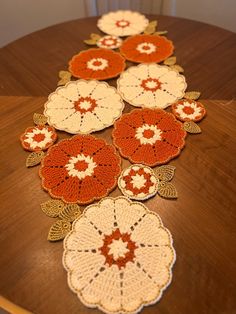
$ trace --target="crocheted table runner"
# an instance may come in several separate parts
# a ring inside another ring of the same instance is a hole
[[[182,123],[176,120],[172,114],[160,109],[136,109],[122,116],[119,120],[115,122],[113,131],[112,133],[114,145],[118,148],[120,153],[123,157],[128,158],[133,163],[141,163],[152,167],[156,165],[166,163],[173,158],[179,155],[185,143],[186,130],[184,131]]]
[[[84,136],[78,135],[69,139],[63,140],[49,149],[46,155],[41,162],[40,175],[42,179],[42,187],[47,190],[52,197],[61,199],[67,203],[74,203],[85,204],[101,198],[105,196],[116,186],[118,177],[121,170],[120,165],[121,161],[119,156],[116,153],[115,149],[112,145],[108,145],[103,139],[98,139],[90,135]]]
[[[86,208],[82,216],[74,221],[72,230],[64,240],[64,247],[63,264],[68,273],[68,283],[71,289],[87,307],[97,307],[106,313],[136,313],[141,310],[143,306],[153,304],[161,298],[163,290],[170,284],[172,275],[172,267],[175,260],[175,253],[172,243],[172,237],[168,230],[164,228],[160,218],[157,214],[148,210],[142,203],[132,202],[124,197],[106,198],[99,202]]]

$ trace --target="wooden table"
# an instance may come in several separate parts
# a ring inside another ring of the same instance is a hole
[[[174,41],[178,63],[184,68],[189,90],[200,90],[209,115],[200,123],[202,135],[188,135],[186,146],[180,157],[170,163],[177,167],[174,183],[178,189],[179,197],[177,201],[166,200],[156,197],[146,202],[148,207],[160,214],[165,225],[172,233],[177,254],[177,260],[173,270],[173,281],[158,304],[144,309],[142,313],[151,314],[231,314],[236,313],[236,242],[235,185],[236,169],[235,165],[236,147],[235,112],[236,100],[236,35],[223,29],[184,19],[152,15],[150,19],[159,19],[160,30],[169,30],[168,37]],[[46,240],[49,227],[55,221],[41,213],[39,204],[49,199],[48,194],[41,189],[38,168],[28,169],[24,166],[27,153],[22,150],[18,138],[25,128],[31,125],[33,112],[42,112],[48,94],[56,88],[58,71],[67,68],[67,62],[72,55],[85,48],[82,40],[88,37],[91,32],[98,32],[96,25],[96,18],[87,18],[57,25],[29,35],[1,49],[0,54],[1,153],[1,180],[0,245],[1,249],[0,266],[0,293],[13,302],[35,313],[42,314],[76,314],[101,313],[98,311],[85,308],[67,286],[66,275],[61,263],[62,251],[62,242],[50,243]],[[95,134],[111,143],[111,127]],[[66,133],[60,132],[59,138],[67,137]],[[111,195],[116,196],[121,194],[117,189]],[[123,159],[123,167],[129,164]],[[127,105],[125,112],[132,108]],[[115,79],[110,83],[115,86]]]

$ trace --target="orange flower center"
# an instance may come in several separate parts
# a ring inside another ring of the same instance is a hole
[[[143,89],[147,91],[151,91],[153,92],[159,89],[161,89],[161,85],[162,85],[160,81],[157,79],[153,78],[150,78],[143,80],[141,84],[141,87],[145,88]]]
[[[93,62],[93,65],[96,66],[101,66],[102,62],[97,60]]]
[[[154,131],[149,129],[145,130],[143,132],[143,137],[147,138],[148,139],[152,138],[154,135]]]
[[[183,109],[183,111],[184,113],[189,115],[194,113],[194,109],[188,106],[185,106]]]
[[[85,113],[89,111],[92,112],[97,105],[95,100],[90,97],[81,97],[76,101],[74,103],[74,108],[75,110],[80,112],[81,113]]]
[[[150,46],[146,45],[145,44],[142,48],[145,50],[150,50]]]
[[[137,247],[135,243],[131,240],[130,235],[131,234],[125,233],[121,233],[119,229],[114,230],[110,235],[105,235],[103,241],[103,246],[99,249],[101,253],[105,258],[106,260],[106,265],[107,263],[110,268],[112,265],[117,265],[120,270],[123,266],[124,268],[128,262],[133,262],[135,256],[134,252]]]
[[[39,142],[43,141],[45,139],[45,135],[43,134],[35,134],[33,138],[34,141]]]
[[[119,27],[124,28],[130,25],[130,22],[126,20],[123,19],[121,20],[116,21],[116,26]]]
[[[79,161],[78,160],[74,166],[75,169],[81,172],[84,171],[88,168],[88,166],[87,162],[86,162],[83,160]]]

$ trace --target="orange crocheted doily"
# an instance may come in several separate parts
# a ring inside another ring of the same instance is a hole
[[[150,166],[167,163],[171,159],[179,155],[184,146],[186,133],[183,128],[182,123],[177,121],[173,114],[165,112],[164,110],[158,109],[136,109],[127,114],[124,114],[120,119],[115,122],[113,133],[112,133],[114,145],[118,148],[122,156],[129,159],[133,163],[141,163]]]
[[[184,100],[180,100],[172,105],[172,111],[173,113],[176,117],[177,118],[182,121],[194,121],[196,122],[202,120],[203,118],[206,114],[206,110],[202,103],[193,100],[187,99],[182,99]]]
[[[138,63],[149,63],[153,62],[158,63],[163,61],[169,57],[173,54],[174,48],[172,41],[168,40],[165,36],[149,35],[137,35],[128,38],[124,41],[120,48],[121,54],[128,60]]]
[[[99,199],[105,196],[116,186],[118,177],[120,173],[121,169],[120,165],[121,161],[113,146],[108,144],[102,139],[98,139],[90,135],[78,135],[69,139],[63,140],[49,149],[47,154],[42,161],[42,165],[40,169],[40,175],[42,179],[42,185],[44,189],[48,191],[53,198],[59,198],[68,203],[73,203],[86,204],[91,202],[96,199]]]
[[[125,68],[125,59],[118,53],[108,49],[102,48],[93,48],[81,52],[73,57],[69,62],[69,70],[75,78],[76,77],[86,79],[92,79],[103,80],[115,77],[119,75]]]

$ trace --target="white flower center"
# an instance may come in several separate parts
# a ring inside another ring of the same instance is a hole
[[[130,22],[126,20],[119,20],[116,22],[116,26],[124,28],[125,27],[129,26]]]
[[[143,43],[139,43],[141,44],[137,45],[136,50],[137,50],[141,53],[150,54],[156,51],[157,49],[155,45],[151,43],[145,42]]]
[[[137,174],[131,177],[132,178],[131,182],[134,188],[140,189],[140,188],[144,187],[146,183],[146,178],[145,180],[144,175],[141,175]]]
[[[91,106],[92,105],[91,102],[90,102],[86,100],[82,101],[80,103],[80,108],[86,110],[88,110]]]
[[[113,240],[111,244],[107,247],[109,247],[109,255],[113,255],[113,257],[116,261],[119,258],[124,258],[126,253],[130,251],[129,250],[127,247],[128,242],[123,242],[122,238],[117,240]]]
[[[84,154],[79,154],[75,157],[71,157],[68,162],[65,166],[68,172],[68,175],[74,177],[78,177],[79,180],[83,179],[87,176],[92,176],[97,165],[93,160],[93,158],[89,156],[85,156]]]
[[[87,68],[94,70],[94,71],[103,70],[107,67],[108,67],[108,60],[107,60],[103,58],[93,58],[87,62]]]
[[[112,39],[107,39],[106,41],[105,39],[105,44],[109,46],[114,44],[116,42]]]
[[[146,87],[150,89],[155,89],[157,86],[157,82],[153,81],[147,81],[146,83]]]
[[[150,144],[152,145],[156,143],[156,141],[161,141],[162,139],[161,135],[162,133],[163,132],[154,125],[152,125],[144,124],[144,125],[136,129],[136,133],[135,135],[136,139],[140,140],[140,143],[145,145],[146,144]]]

